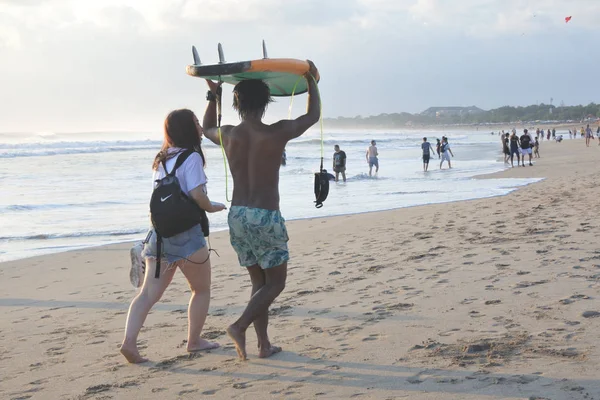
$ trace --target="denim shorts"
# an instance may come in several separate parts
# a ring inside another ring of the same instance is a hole
[[[170,264],[182,259],[187,259],[199,250],[206,246],[206,241],[200,224],[199,224],[184,232],[168,238],[162,238],[161,250],[163,257]],[[146,243],[142,252],[142,257],[156,259],[156,232],[151,228],[151,235],[149,241]]]

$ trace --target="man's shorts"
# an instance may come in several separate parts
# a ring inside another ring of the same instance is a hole
[[[346,168],[344,167],[335,167],[333,168],[334,172],[338,173],[345,172],[346,170]]]
[[[442,153],[442,162],[445,161],[451,162],[450,161],[450,153],[447,151]]]
[[[423,162],[424,164],[428,164],[430,160],[430,154],[423,154]]]
[[[376,157],[369,157],[369,167],[372,168],[374,166],[378,168],[379,167],[378,162],[378,158]]]
[[[515,154],[519,156],[520,154],[519,148],[511,148],[511,152],[510,154],[511,156]]]
[[[524,155],[528,154],[532,154],[532,152],[531,148],[525,148],[521,149],[522,154]]]
[[[239,206],[232,206],[229,212],[228,219],[230,238],[230,242],[237,254],[240,266],[247,267],[258,264],[262,269],[266,269],[278,266],[289,260],[289,253],[287,243],[289,239],[285,225],[285,221],[279,210],[269,210]]]

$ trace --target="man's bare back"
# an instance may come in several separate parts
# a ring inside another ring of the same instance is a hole
[[[271,125],[266,125],[259,121],[244,121],[238,125],[222,129],[224,146],[234,183],[232,206],[243,206],[273,210],[279,210],[279,192],[278,188],[281,159],[287,142],[286,136],[279,132]]]

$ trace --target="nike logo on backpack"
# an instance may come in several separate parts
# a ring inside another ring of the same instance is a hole
[[[172,194],[171,194],[168,196],[163,198],[162,196],[161,198],[161,202],[164,202],[172,196]]]

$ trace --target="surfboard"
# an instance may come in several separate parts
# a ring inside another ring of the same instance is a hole
[[[187,66],[186,71],[188,75],[201,78],[224,82],[234,85],[244,80],[255,79],[263,80],[269,87],[272,96],[282,97],[305,93],[308,89],[307,82],[302,76],[311,69],[308,61],[286,58],[280,58],[272,59],[268,58],[265,42],[263,40],[263,58],[255,60],[227,63],[224,58],[222,46],[218,43],[219,63],[210,65],[202,65],[201,60],[194,45],[192,49],[194,64]],[[318,76],[314,78],[319,80]]]

